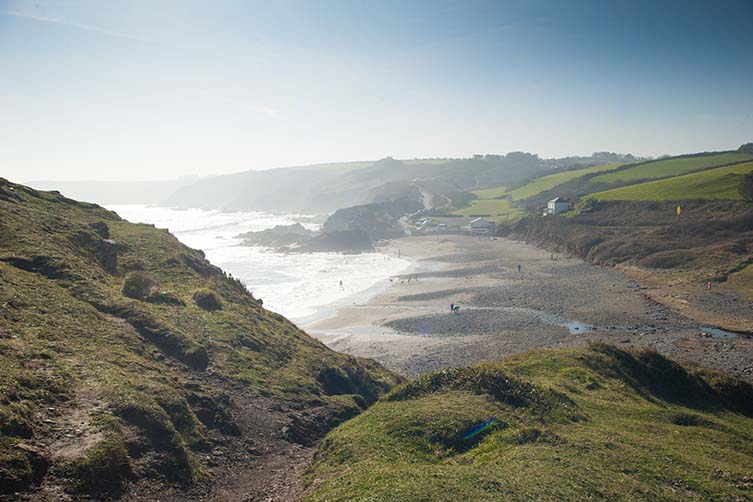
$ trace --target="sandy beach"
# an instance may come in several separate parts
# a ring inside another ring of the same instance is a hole
[[[557,255],[520,242],[501,238],[494,240],[452,235],[401,238],[386,244],[384,252],[412,258],[415,263],[406,274],[376,288],[377,293],[369,299],[357,298],[328,311],[329,317],[318,316],[300,326],[335,350],[371,358],[404,375],[414,375],[444,367],[464,366],[483,361],[491,361],[532,349],[582,346],[593,341],[602,341],[626,347],[650,347],[678,361],[696,363],[728,372],[749,380],[753,380],[753,339],[715,330],[649,299],[650,290],[639,284],[631,283],[624,273],[615,269],[594,266],[575,258]],[[450,312],[450,303],[461,306],[457,313]]]

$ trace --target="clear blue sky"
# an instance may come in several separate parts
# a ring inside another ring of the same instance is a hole
[[[753,1],[620,1],[508,0],[486,1],[292,1],[92,0],[26,1],[0,0],[0,176],[22,181],[37,179],[155,179],[194,173],[204,175],[307,163],[393,157],[462,156],[523,150],[550,157],[606,150],[651,155],[734,148],[753,139]]]

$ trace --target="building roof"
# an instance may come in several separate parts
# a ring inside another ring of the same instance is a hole
[[[472,220],[471,220],[470,224],[481,223],[483,223],[487,225],[492,225],[495,223],[490,221],[484,219],[484,218],[479,217]]]
[[[555,197],[555,198],[547,202],[550,203],[557,203],[559,202],[564,203],[568,203],[568,201],[559,197]]]

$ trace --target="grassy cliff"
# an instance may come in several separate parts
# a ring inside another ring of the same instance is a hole
[[[0,179],[0,470],[0,489],[6,495],[33,490],[52,499],[68,493],[117,495],[136,485],[151,485],[153,492],[167,486],[186,490],[218,478],[223,470],[244,469],[281,442],[310,444],[341,420],[354,416],[395,383],[395,377],[375,363],[335,353],[280,316],[264,309],[242,284],[208,262],[201,252],[186,247],[165,230],[130,223],[101,207],[68,199],[56,192],[41,192]]]
[[[322,443],[309,474],[309,501],[367,500],[376,501],[585,500],[751,500],[753,496],[753,433],[753,387],[720,375],[684,368],[653,352],[630,353],[602,344],[587,349],[528,353],[498,363],[431,373],[398,387],[363,414],[332,431]]]

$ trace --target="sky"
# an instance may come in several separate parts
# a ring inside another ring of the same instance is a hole
[[[684,1],[640,0],[429,0],[263,0],[119,0],[0,0],[0,176],[15,180],[134,180],[167,179],[189,174],[207,175],[312,163],[385,158],[465,157],[478,153],[532,152],[547,158],[612,151],[648,156],[731,149],[753,140],[753,2],[749,0]]]

